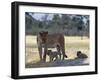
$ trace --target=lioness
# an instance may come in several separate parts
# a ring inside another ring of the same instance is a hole
[[[39,32],[39,34],[37,36],[37,41],[39,53],[40,59],[42,61],[46,61],[46,57],[47,49],[50,48],[55,48],[56,47],[58,51],[60,51],[62,53],[63,57],[64,60],[64,57],[68,57],[65,55],[65,46],[64,35],[60,33],[52,34],[48,34],[48,32],[46,31],[41,31],[43,32]],[[42,54],[43,50],[42,48],[44,48],[44,54]]]

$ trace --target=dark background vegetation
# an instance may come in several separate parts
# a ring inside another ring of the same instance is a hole
[[[90,23],[89,19],[89,15],[84,15],[68,14],[59,14],[43,13],[40,14],[44,14],[42,16],[40,15],[41,16],[39,20],[39,18],[37,19],[35,15],[37,14],[39,17],[38,13],[39,14],[41,13],[26,12],[25,15],[25,23],[26,31],[26,35],[35,35],[40,31],[44,31],[44,30],[49,32],[54,33],[60,32],[67,36],[85,36],[89,37],[89,21]],[[51,19],[50,17],[51,14]]]

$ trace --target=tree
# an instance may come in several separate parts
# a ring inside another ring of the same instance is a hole
[[[63,29],[67,27],[68,28],[70,24],[70,19],[71,21],[70,15],[64,14],[62,16],[62,21]]]
[[[89,15],[85,15],[84,17],[85,21],[85,29],[87,37],[89,38],[89,34],[90,24],[89,26],[90,22],[89,19]]]
[[[75,15],[73,18],[74,23],[75,21],[75,26],[76,26],[79,33],[81,37],[82,40],[83,38],[84,29],[84,25],[83,16],[81,15]]]
[[[52,22],[52,26],[55,32],[58,32],[59,31],[60,33],[61,29],[60,31],[61,27],[61,21],[60,14],[54,14],[51,22]]]
[[[46,28],[47,27],[48,15],[49,14],[44,14],[44,16],[42,18],[42,24],[43,28]]]

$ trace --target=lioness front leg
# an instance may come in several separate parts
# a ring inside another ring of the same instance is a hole
[[[46,62],[46,57],[47,51],[47,47],[45,45],[44,50],[43,61]]]
[[[38,48],[40,60],[40,61],[44,60],[42,58],[42,47],[41,46],[39,47]]]

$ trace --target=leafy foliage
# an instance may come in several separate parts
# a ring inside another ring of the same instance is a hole
[[[67,14],[56,14],[44,13],[40,13],[42,14],[38,13],[26,12],[25,15],[25,20],[26,34],[35,35],[40,31],[47,31],[51,33],[55,33],[60,32],[64,34],[64,35],[71,36],[88,36],[89,38],[89,21],[90,23],[89,19],[89,15],[83,15]]]

